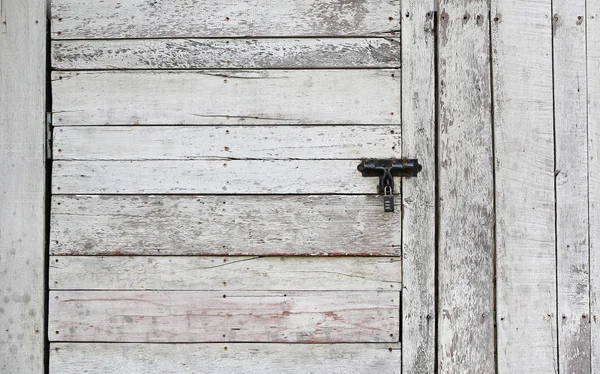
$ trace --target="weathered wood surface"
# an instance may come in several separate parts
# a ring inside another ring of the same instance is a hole
[[[66,70],[119,69],[174,69],[225,68],[229,69],[240,68],[375,68],[387,67],[391,68],[400,66],[400,40],[391,38],[335,38],[313,39],[152,39],[140,40],[136,39],[98,40],[61,40],[52,42],[52,68]]]
[[[591,334],[591,366],[593,374],[600,372],[600,248],[600,1],[588,1],[586,5],[587,41],[587,83],[588,105],[588,142],[589,224],[590,275],[590,312]]]
[[[401,212],[399,208],[393,213],[384,213],[381,196],[343,196],[81,196],[53,196],[51,209],[50,250],[52,255],[98,255],[117,254],[128,255],[315,255],[319,254],[338,255],[397,256],[401,254],[401,232],[398,228]],[[376,223],[377,231],[372,227],[368,222]]]
[[[53,181],[52,190],[54,194],[330,194],[334,193],[351,194],[377,194],[378,178],[365,178],[357,170],[358,160],[211,160],[150,160],[148,161],[60,161],[55,163],[52,172]],[[395,183],[397,193],[399,183]]]
[[[371,290],[382,291],[401,290],[402,269],[400,257],[240,257],[144,256],[129,257],[119,256],[52,256],[50,260],[49,285],[51,289],[144,290],[219,290],[223,291],[252,290],[260,291],[295,290]]]
[[[159,1],[133,0],[122,2],[111,1],[90,3],[86,0],[53,0],[51,18],[52,27],[51,38],[82,39],[111,38],[225,37],[264,36],[357,36],[393,35],[400,30],[400,0],[339,1],[335,0],[287,0],[275,2],[268,0],[247,1],[229,0],[197,0]]]
[[[555,225],[553,101],[551,1],[547,0],[524,4],[497,0],[492,0],[492,51],[494,94],[495,174],[496,185],[497,313],[497,327],[498,373],[549,373],[558,371],[557,353],[556,278]]]
[[[50,347],[50,369],[51,373],[76,374],[88,372],[99,373],[126,374],[136,373],[157,374],[175,373],[186,374],[245,374],[250,373],[273,374],[298,374],[326,372],[330,374],[363,374],[367,373],[400,374],[400,343],[340,344],[286,344],[234,343],[176,344],[68,343],[52,343]]]
[[[399,292],[387,291],[287,291],[283,292],[253,291],[57,291],[51,291],[49,299],[49,340],[54,341],[108,342],[304,342],[326,343],[339,342],[398,342],[400,329],[399,312],[400,307]]]
[[[556,229],[557,267],[558,331],[558,342],[559,372],[564,373],[591,373],[591,346],[589,315],[589,285],[590,277],[589,268],[588,171],[587,106],[586,45],[585,0],[553,0],[553,45],[555,151]]]
[[[456,373],[495,373],[494,299],[494,200],[491,104],[490,52],[488,1],[442,1],[439,6],[439,131],[438,135],[439,173],[438,181],[439,199],[439,252],[438,359],[441,372]]]
[[[45,0],[13,1],[0,0],[0,215],[0,373],[44,373],[44,340],[45,282],[44,277],[45,255],[45,182],[44,155],[45,87],[46,73],[45,69],[46,33]]]
[[[402,233],[403,275],[402,306],[402,372],[406,374],[434,372],[436,343],[435,338],[435,254],[436,248],[435,237],[435,177],[435,130],[435,59],[434,55],[435,39],[433,1],[404,0],[401,5],[404,10],[402,37],[402,123],[406,125],[403,130],[402,145],[402,155],[418,158],[423,167],[417,178],[404,179],[402,183],[403,209]]]
[[[219,159],[354,159],[384,156],[401,158],[400,145],[400,126],[246,126],[224,127],[202,126],[78,126],[76,127],[61,127],[54,130],[53,143],[53,160],[136,160]]]
[[[400,124],[400,71],[396,69],[357,69],[351,70],[327,69],[321,70],[250,70],[158,71],[54,72],[53,77],[53,109],[55,126],[69,125],[182,124],[366,124]]]

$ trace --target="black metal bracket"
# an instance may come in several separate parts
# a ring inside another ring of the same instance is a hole
[[[391,159],[365,159],[358,165],[357,170],[361,173],[363,177],[379,177],[378,193],[384,195],[384,211],[389,212],[394,212],[394,199],[393,195],[394,187],[394,177],[414,177],[422,170],[422,166],[419,164],[417,159]]]

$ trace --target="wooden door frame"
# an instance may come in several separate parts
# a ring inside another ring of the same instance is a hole
[[[0,302],[0,372],[11,373],[43,373],[46,366],[45,350],[46,259],[46,180],[45,163],[46,61],[47,32],[46,0],[0,0],[0,48],[2,55],[0,62],[0,201]]]

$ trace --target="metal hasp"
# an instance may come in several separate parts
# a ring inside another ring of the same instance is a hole
[[[384,212],[394,212],[394,177],[411,177],[416,176],[422,170],[422,166],[419,164],[417,159],[404,159],[400,160],[394,159],[365,159],[358,165],[357,170],[362,173],[362,177],[379,177],[378,193],[384,195]]]

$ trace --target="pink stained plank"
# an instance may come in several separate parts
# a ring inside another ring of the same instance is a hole
[[[49,336],[50,341],[139,342],[308,342],[322,343],[345,342],[399,342],[399,292],[376,291],[264,292],[255,291],[245,292],[173,291],[65,291],[50,293]]]

